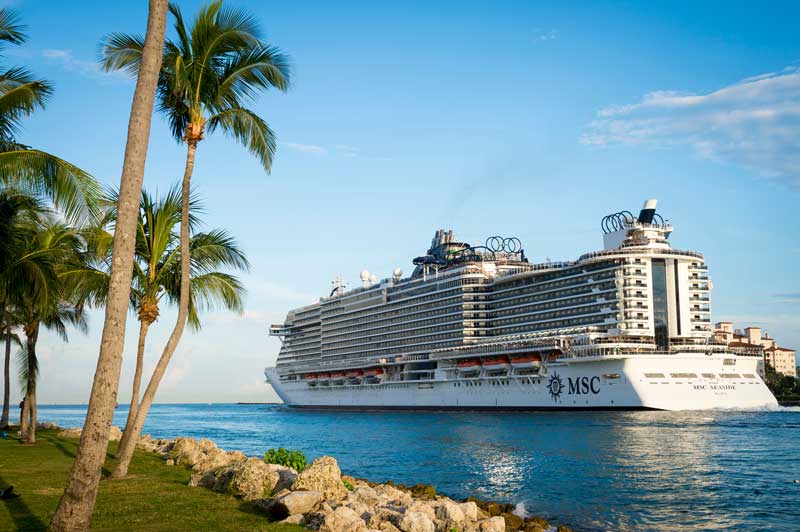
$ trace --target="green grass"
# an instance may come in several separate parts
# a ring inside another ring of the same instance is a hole
[[[190,530],[246,530],[276,532],[297,532],[305,530],[300,526],[272,524],[250,504],[228,495],[215,493],[203,488],[191,488],[187,486],[191,471],[179,466],[169,467],[155,454],[137,451],[129,470],[128,478],[120,480],[104,479],[101,483],[92,525],[93,530],[179,531]],[[37,445],[25,446],[9,434],[10,439],[0,439],[0,489],[12,484],[20,497],[0,501],[0,530],[43,531],[56,508],[77,449],[78,440],[61,440],[56,437],[56,431],[38,430]],[[117,444],[112,441],[104,470],[104,477],[114,465],[113,453]]]

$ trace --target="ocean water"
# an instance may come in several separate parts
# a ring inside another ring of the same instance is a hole
[[[144,431],[156,437],[192,436],[210,438],[227,450],[237,449],[259,457],[268,448],[281,446],[304,451],[309,458],[329,454],[336,457],[345,473],[375,481],[391,480],[408,484],[424,481],[451,497],[474,496],[525,505],[525,510],[582,530],[690,531],[705,530],[748,531],[800,531],[800,409],[781,409],[776,411],[479,413],[421,412],[356,412],[300,411],[276,405],[187,404],[153,406]],[[39,419],[68,427],[83,425],[85,406],[39,406]],[[122,428],[128,409],[119,407],[114,422]]]

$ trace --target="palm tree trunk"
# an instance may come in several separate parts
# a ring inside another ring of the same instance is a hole
[[[87,415],[76,458],[69,475],[63,495],[49,526],[49,531],[89,531],[108,443],[109,432],[117,397],[133,267],[136,226],[156,89],[162,62],[168,0],[150,0],[148,20],[142,58],[131,110],[120,187],[118,211],[113,247],[112,266],[101,345]]]
[[[126,476],[142,427],[154,399],[157,389],[181,337],[187,321],[190,289],[189,211],[190,183],[194,165],[197,144],[197,140],[189,140],[188,144],[185,171],[182,183],[182,203],[180,245],[181,271],[179,305],[178,315],[176,323],[149,382],[141,401],[131,435],[125,446],[121,446],[118,454],[119,461],[111,476],[115,478],[121,478]]]
[[[7,429],[9,420],[10,382],[10,364],[11,342],[11,328],[9,325],[6,329],[5,349],[4,368],[4,392],[2,416],[0,419],[0,429]]]
[[[125,447],[133,430],[132,428],[138,411],[139,399],[139,392],[143,367],[143,360],[146,338],[150,324],[147,320],[140,321],[140,328],[137,352],[137,356],[135,372],[133,381],[132,394],[129,412],[121,441],[119,447],[120,450]]]
[[[30,444],[35,444],[36,426],[36,391],[37,369],[36,344],[38,339],[39,327],[39,323],[35,322],[29,326],[26,326],[26,352],[27,376],[25,402],[25,410],[28,416],[22,415],[26,422],[26,426],[23,435],[24,442]]]

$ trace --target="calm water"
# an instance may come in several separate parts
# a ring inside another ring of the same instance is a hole
[[[452,497],[476,496],[524,504],[526,509],[583,530],[695,531],[700,530],[771,531],[800,530],[800,470],[800,409],[760,412],[711,412],[689,413],[648,412],[548,413],[452,413],[390,412],[344,413],[297,411],[274,405],[155,405],[144,429],[155,437],[193,436],[211,438],[224,448],[260,456],[269,447],[283,446],[302,450],[311,458],[326,454],[334,455],[346,473],[379,481],[390,479],[405,483],[426,482]],[[41,406],[40,419],[71,427],[83,425],[84,406]],[[120,406],[114,423],[123,427],[127,410]]]

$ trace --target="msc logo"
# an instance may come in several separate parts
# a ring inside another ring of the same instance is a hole
[[[573,377],[567,377],[567,384],[565,385],[562,379],[557,372],[553,372],[550,377],[547,386],[548,391],[555,403],[559,401],[563,393],[570,395],[579,395],[598,394],[600,391],[600,378],[596,376],[590,377],[585,376],[572,378]]]

